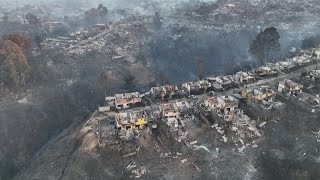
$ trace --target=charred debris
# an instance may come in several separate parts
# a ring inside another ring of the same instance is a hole
[[[100,107],[95,118],[99,119],[98,127],[96,131],[99,141],[99,147],[104,148],[115,145],[122,145],[119,150],[123,158],[139,156],[141,143],[146,144],[145,134],[149,134],[160,146],[165,144],[174,147],[183,147],[195,152],[201,150],[211,153],[214,157],[218,157],[222,147],[218,146],[213,150],[204,145],[200,144],[201,139],[197,139],[197,133],[205,134],[212,131],[221,143],[231,148],[236,153],[243,153],[248,149],[258,147],[258,143],[264,133],[263,129],[270,123],[275,123],[280,120],[283,115],[282,110],[289,104],[293,104],[312,114],[319,111],[320,100],[319,96],[320,90],[316,82],[320,81],[320,60],[318,56],[319,49],[297,51],[297,56],[275,63],[270,63],[247,72],[238,72],[232,75],[218,76],[209,76],[202,80],[184,83],[180,85],[168,85],[152,87],[148,92],[142,93],[137,92],[120,94],[105,98],[105,105]],[[140,177],[148,172],[144,166],[132,161],[125,169],[131,172],[131,177]],[[171,156],[180,157],[182,152],[171,152],[167,153],[159,153],[160,158]],[[319,132],[314,132],[315,137],[319,142]],[[200,167],[192,162],[195,169],[201,171]],[[189,159],[182,159],[180,163],[186,163]]]

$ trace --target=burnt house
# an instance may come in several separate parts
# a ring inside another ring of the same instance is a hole
[[[178,131],[179,123],[180,113],[178,107],[173,103],[167,103],[165,104],[161,104],[159,107],[159,108],[161,115],[162,120],[167,124],[170,129],[170,131]]]
[[[193,82],[189,82],[182,84],[182,88],[185,90],[188,95],[199,95],[204,94],[211,90],[212,90],[211,87],[211,83],[210,83],[206,80],[201,80],[199,81]]]
[[[297,84],[299,83],[294,82],[291,80],[285,80],[281,82],[280,81],[278,86],[278,90],[280,93],[284,93],[288,95],[292,95],[296,96],[301,94],[302,92],[303,85]]]
[[[219,77],[211,76],[207,77],[206,79],[211,85],[210,89],[216,91],[223,91],[223,89],[222,85],[217,81],[220,80]]]
[[[235,119],[235,112],[238,110],[239,102],[236,98],[230,95],[225,96],[211,97],[210,97],[206,99],[203,103],[198,106],[200,113],[209,120],[216,122],[223,123],[232,123]]]
[[[260,76],[263,77],[274,77],[278,76],[278,71],[270,68],[271,67],[264,66],[266,67],[260,67],[255,70],[255,73]]]
[[[172,85],[167,85],[163,86],[153,87],[150,89],[150,93],[153,98],[157,100],[168,100],[178,98],[180,97],[179,89],[178,86]]]
[[[106,105],[101,107],[99,107],[99,112],[105,112],[114,110],[115,111],[119,110],[128,109],[135,107],[140,107],[144,106],[144,103],[142,102],[142,98],[140,94],[137,92],[135,92],[133,93],[115,94],[114,97],[107,97],[105,98],[106,102]]]

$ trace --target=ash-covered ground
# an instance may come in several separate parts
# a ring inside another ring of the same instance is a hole
[[[208,124],[197,120],[190,120],[185,123],[185,128],[188,133],[187,137],[190,144],[173,140],[170,135],[162,131],[156,133],[147,128],[134,140],[120,143],[116,140],[114,145],[110,144],[104,147],[99,147],[99,140],[97,134],[102,131],[107,134],[113,131],[99,128],[110,122],[106,116],[95,113],[84,123],[70,127],[46,145],[36,156],[28,167],[14,179],[131,179],[137,177],[141,179],[300,179],[317,179],[319,175],[319,144],[314,133],[319,130],[319,113],[312,113],[304,111],[300,106],[296,105],[297,101],[281,99],[283,106],[277,110],[268,112],[273,118],[269,119],[267,124],[259,129],[261,136],[251,145],[241,152],[235,144],[234,138],[239,138],[230,131],[223,136]],[[118,139],[114,136],[109,135],[107,140]],[[245,113],[253,113],[254,109],[247,109]],[[136,140],[140,148],[136,151]],[[226,137],[229,141],[224,141],[222,137]],[[132,150],[138,153],[131,154]]]
[[[81,23],[72,27],[63,23],[70,33],[79,31],[82,39],[63,48],[45,40],[47,47],[44,62],[46,69],[33,81],[42,83],[29,86],[21,97],[13,92],[1,96],[0,106],[1,164],[1,174],[8,178],[16,175],[15,179],[128,179],[131,175],[127,168],[130,163],[143,164],[148,172],[140,178],[147,179],[319,179],[319,143],[312,132],[319,132],[319,114],[311,114],[296,106],[294,102],[288,103],[275,123],[271,122],[262,129],[263,136],[257,143],[258,147],[247,150],[242,155],[233,150],[234,144],[221,142],[219,134],[197,122],[189,122],[188,126],[193,135],[192,139],[211,150],[200,149],[195,151],[165,139],[161,141],[148,133],[143,133],[140,138],[142,143],[139,156],[123,158],[118,151],[122,147],[118,145],[98,150],[96,137],[97,123],[95,118],[83,127],[83,123],[103,100],[104,94],[97,80],[100,72],[106,71],[110,78],[108,94],[123,92],[121,76],[129,72],[136,75],[137,85],[136,90],[143,91],[149,88],[148,84],[154,81],[159,81],[159,76],[174,84],[197,79],[197,60],[204,60],[206,75],[222,75],[247,66],[257,67],[256,61],[248,52],[251,42],[259,31],[271,26],[276,27],[280,34],[281,51],[280,56],[286,56],[290,47],[301,47],[304,39],[318,35],[320,2],[311,0],[299,1],[270,1],[266,2],[258,0],[238,1],[145,1],[141,0],[129,1],[106,2],[112,16],[102,24],[108,24],[103,30],[93,25],[84,25],[82,16],[85,10],[98,6],[98,2],[74,1],[50,1],[48,5],[31,1],[42,8],[44,19],[48,21],[62,21],[64,15],[81,17],[75,20]],[[26,1],[0,1],[1,14],[27,14],[31,8],[21,8]],[[35,30],[30,25],[12,24],[6,26],[1,24],[0,35],[17,31],[33,35]],[[155,23],[155,12],[159,12],[160,24]],[[58,37],[47,32],[52,39]],[[13,11],[19,5],[21,10]]]

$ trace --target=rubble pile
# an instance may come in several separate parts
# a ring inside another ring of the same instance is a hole
[[[317,142],[320,142],[320,130],[317,132],[311,132],[315,134],[315,139],[316,137]]]
[[[114,124],[110,122],[114,121],[108,118],[100,118],[99,123],[99,127],[97,128],[97,132],[99,136],[99,146],[105,146],[109,145],[116,144],[118,143],[116,139],[117,137],[116,128]]]
[[[136,162],[132,161],[126,168],[127,170],[131,172],[131,174],[130,178],[139,178],[147,172],[145,167],[142,164],[138,165],[137,166]]]
[[[233,75],[219,76],[211,76],[203,80],[191,82],[186,82],[179,86],[175,85],[168,85],[151,87],[150,91],[143,93],[136,92],[120,94],[117,94],[112,97],[106,97],[106,105],[99,108],[100,114],[112,119],[114,119],[114,128],[122,146],[119,150],[124,158],[136,156],[141,156],[140,143],[146,144],[150,141],[145,134],[152,135],[153,140],[161,145],[173,146],[170,152],[157,149],[156,151],[160,154],[160,158],[166,158],[170,161],[181,164],[192,164],[200,173],[201,169],[188,156],[184,156],[186,151],[201,155],[203,151],[212,158],[219,158],[221,143],[232,147],[232,152],[237,151],[238,154],[244,154],[248,148],[257,148],[259,140],[263,135],[261,129],[266,127],[275,117],[267,117],[261,122],[259,117],[250,112],[250,108],[260,111],[266,114],[274,112],[277,113],[284,104],[278,101],[278,97],[284,98],[286,103],[292,97],[302,97],[301,94],[305,94],[303,86],[288,78],[285,73],[268,67],[261,70],[274,71],[278,75],[274,77],[266,72],[258,71],[238,72]],[[218,146],[214,147],[208,145],[207,142],[197,138],[197,133],[205,133],[204,129],[210,130],[210,127],[216,131],[211,131],[217,140]],[[145,167],[133,162],[128,165],[127,169],[130,173],[132,178],[138,178],[143,176],[147,172]],[[301,68],[306,67],[312,70],[313,75],[315,75],[314,69],[320,68],[318,59],[313,56],[302,60],[311,60],[314,62],[306,66],[298,66],[294,72],[291,72],[289,77],[295,77],[291,74],[301,75]],[[265,76],[261,80],[257,81],[255,77],[263,75]],[[315,134],[317,141],[320,141],[320,132]],[[100,136],[106,136],[107,133],[99,132]],[[218,85],[223,88],[218,90],[214,88]],[[103,127],[102,131],[111,130]],[[314,109],[319,110],[315,106]]]
[[[242,112],[244,111],[239,109],[235,114],[235,116],[236,122],[231,125],[230,130],[234,133],[228,133],[228,137],[226,131],[226,127],[222,127],[217,125],[219,124],[215,124],[211,127],[214,128],[220,135],[221,133],[221,137],[220,141],[227,143],[230,139],[234,142],[236,147],[238,147],[238,151],[241,153],[248,147],[250,146],[255,148],[256,147],[257,147],[256,143],[256,139],[260,137],[261,135],[257,127],[257,125],[256,121],[251,119],[246,115]]]
[[[107,55],[114,60],[124,59],[129,62],[135,62],[136,58],[135,56],[140,50],[139,45],[145,44],[150,38],[151,32],[148,31],[150,24],[149,20],[142,17],[132,17],[134,18],[128,19],[124,22],[119,22],[109,25],[107,29],[96,35],[80,41],[80,42],[69,47],[64,49],[64,52],[69,55],[75,56],[79,56],[90,51],[99,52]]]

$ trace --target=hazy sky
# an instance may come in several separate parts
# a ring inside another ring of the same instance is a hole
[[[117,8],[135,5],[137,6],[137,3],[148,3],[153,4],[151,3],[162,4],[172,4],[185,2],[189,2],[191,0],[0,0],[0,4],[2,8],[3,7],[13,8],[25,5],[31,5],[52,4],[59,4],[64,6],[67,8],[72,8],[70,7],[76,8],[80,6],[84,8],[88,8],[95,7],[100,3],[105,5],[109,8]],[[196,0],[194,1],[203,2],[214,2],[217,0]]]

